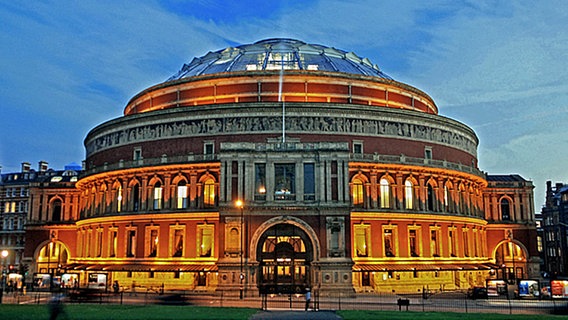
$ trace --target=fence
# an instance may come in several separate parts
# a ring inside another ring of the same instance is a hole
[[[456,291],[439,292],[431,295],[411,294],[402,295],[392,294],[379,294],[375,293],[363,294],[341,293],[333,295],[320,296],[316,290],[312,295],[310,310],[371,310],[427,312],[486,313],[517,314],[568,314],[568,300],[509,299],[505,296],[472,300],[464,292]],[[242,299],[233,293],[218,292],[170,291],[161,292],[148,288],[144,290],[139,290],[135,293],[125,292],[116,293],[102,292],[77,292],[75,297],[72,292],[67,292],[66,299],[67,303],[126,304],[186,304],[216,307],[249,307],[267,310],[305,310],[305,296],[301,294],[270,294],[259,296],[248,296]],[[38,292],[29,292],[25,295],[5,294],[3,303],[12,303],[43,304],[48,303],[53,295],[62,293]]]

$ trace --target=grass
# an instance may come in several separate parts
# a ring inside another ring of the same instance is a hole
[[[245,308],[227,308],[188,306],[171,306],[149,305],[145,306],[129,305],[106,305],[84,304],[82,305],[67,305],[64,307],[65,315],[61,315],[58,319],[105,320],[143,320],[186,319],[190,320],[197,319],[219,319],[244,320],[248,319],[259,310],[255,309]],[[32,320],[39,319],[43,320],[49,318],[49,311],[47,305],[0,305],[0,314],[2,319],[20,320]]]
[[[355,310],[345,310],[336,312],[345,320],[373,320],[378,319],[401,320],[478,320],[480,319],[487,320],[553,320],[566,319],[566,316],[554,315],[518,315],[496,314],[485,313],[481,314],[477,313],[467,313],[469,314],[459,313],[431,312],[407,312],[377,311]]]
[[[82,304],[78,305],[65,305],[65,314],[57,319],[72,320],[78,319],[85,320],[139,320],[170,320],[185,319],[189,320],[200,319],[217,319],[246,320],[260,310],[251,308],[232,308],[189,306],[133,305],[113,305]],[[554,315],[514,315],[485,313],[481,314],[472,313],[468,314],[459,313],[427,312],[376,311],[356,310],[343,310],[336,313],[345,320],[373,320],[378,319],[401,320],[527,320],[555,320],[566,319],[566,316]],[[0,305],[0,315],[2,319],[23,320],[47,319],[50,315],[47,305]]]

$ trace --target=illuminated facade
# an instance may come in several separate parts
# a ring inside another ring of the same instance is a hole
[[[505,276],[509,263],[520,269],[519,278],[538,276],[538,261],[531,260],[537,253],[530,238],[535,230],[531,182],[523,180],[499,182],[500,176],[488,176],[477,168],[477,138],[473,130],[460,122],[438,115],[438,107],[428,95],[418,89],[390,78],[368,60],[341,50],[290,39],[270,39],[247,45],[227,48],[193,60],[171,78],[134,96],[125,107],[124,116],[96,126],[86,137],[85,171],[75,186],[80,198],[73,232],[49,240],[65,247],[69,255],[57,272],[86,286],[118,280],[122,285],[164,286],[168,289],[217,290],[253,296],[261,292],[300,292],[310,286],[324,293],[364,291],[415,291],[424,288],[462,289],[485,283],[486,278]]]

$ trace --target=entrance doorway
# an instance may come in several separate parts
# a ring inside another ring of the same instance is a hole
[[[310,268],[313,257],[313,248],[310,240],[306,233],[298,227],[293,225],[284,223],[276,225],[270,228],[261,236],[257,250],[257,256],[259,260],[259,287],[260,293],[266,294],[275,293],[303,293],[307,287],[311,285]]]

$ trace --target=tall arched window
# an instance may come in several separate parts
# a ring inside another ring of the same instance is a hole
[[[204,206],[214,206],[215,204],[215,200],[216,196],[215,191],[215,182],[211,177],[204,182],[203,199]]]
[[[500,203],[502,220],[510,220],[510,203],[508,199],[507,198],[503,198]]]
[[[163,199],[163,189],[160,182],[156,182],[153,189],[153,208],[154,210],[158,210],[162,209]]]
[[[444,187],[444,207],[446,212],[449,212],[449,192],[448,187],[446,184]]]
[[[58,200],[54,200],[51,205],[52,207],[52,218],[51,220],[55,222],[61,221],[62,205],[62,204],[61,200],[57,199]]]
[[[388,180],[384,178],[380,180],[380,204],[381,208],[389,208],[390,206],[390,185]]]
[[[413,194],[413,184],[411,181],[407,179],[405,182],[405,209],[413,209],[413,201],[414,203]]]
[[[140,193],[139,186],[140,185],[136,184],[132,186],[131,197],[130,201],[132,202],[132,210],[135,211],[139,211],[140,207]]]
[[[353,206],[363,206],[364,202],[364,188],[363,181],[357,178],[355,178],[354,180],[353,178],[352,191],[352,202]]]
[[[427,187],[427,209],[430,211],[434,211],[435,196],[434,191],[434,190],[431,184],[428,184]]]
[[[180,209],[187,208],[187,194],[188,194],[187,190],[187,186],[185,181],[180,181],[177,187],[177,206],[176,204],[177,209]]]
[[[117,189],[116,196],[116,210],[117,212],[121,212],[122,206],[123,195],[122,194],[122,187],[120,184]]]

